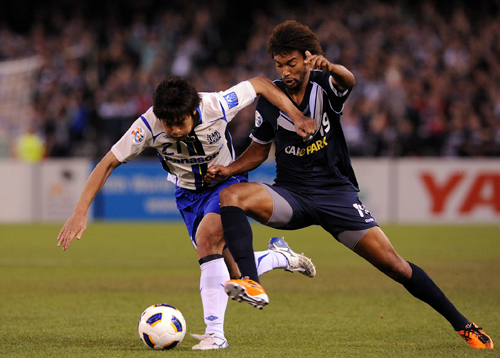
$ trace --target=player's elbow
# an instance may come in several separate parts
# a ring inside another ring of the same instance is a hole
[[[269,79],[264,76],[258,76],[248,80],[251,84],[255,90],[256,94],[261,94],[263,93],[267,90],[265,89],[269,90],[270,86],[273,86],[273,84]]]
[[[346,69],[346,73],[343,75],[342,79],[343,81],[342,86],[344,89],[349,90],[353,88],[355,84],[355,78],[352,72],[351,72]]]
[[[350,72],[349,71],[350,75],[349,77],[348,75],[348,85],[349,87],[347,88],[352,89],[354,87],[355,83],[355,79],[354,75]]]

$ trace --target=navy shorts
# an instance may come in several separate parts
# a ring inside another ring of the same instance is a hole
[[[206,214],[211,213],[220,214],[220,205],[219,194],[221,190],[233,184],[248,181],[248,175],[237,175],[229,178],[213,187],[195,191],[177,187],[175,193],[177,207],[183,218],[189,234],[193,246],[196,250],[196,235],[197,229],[201,221]]]
[[[286,188],[273,185],[267,185],[266,190],[271,190],[276,193],[270,193],[273,198],[274,206],[274,211],[269,223],[266,225],[285,230],[293,230],[303,228],[312,225],[319,225],[333,236],[340,241],[338,235],[345,231],[358,231],[365,230],[378,225],[375,219],[360,201],[358,192],[349,188],[320,189],[305,193],[290,190]],[[272,223],[273,217],[278,218],[279,222]],[[277,197],[277,193],[281,198]]]

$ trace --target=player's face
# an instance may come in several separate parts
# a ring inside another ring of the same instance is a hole
[[[166,134],[171,138],[177,141],[181,141],[186,139],[193,128],[195,123],[195,119],[196,111],[192,115],[188,115],[177,121],[173,123],[166,123],[162,121],[161,122]]]
[[[285,54],[275,55],[274,58],[276,68],[288,90],[292,91],[300,89],[304,84],[307,76],[309,72],[307,67],[304,63],[304,58],[302,54],[298,51],[294,51],[289,54]]]

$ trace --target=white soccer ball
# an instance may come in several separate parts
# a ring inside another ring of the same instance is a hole
[[[141,339],[147,346],[153,349],[163,349],[167,350],[175,347],[182,342],[186,332],[186,322],[181,312],[176,307],[166,304],[156,304],[147,308],[142,314],[139,320],[138,327],[138,332]]]

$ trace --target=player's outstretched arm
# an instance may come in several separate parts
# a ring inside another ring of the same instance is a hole
[[[204,180],[209,183],[214,180],[226,180],[229,176],[246,173],[258,167],[268,158],[271,146],[272,143],[263,145],[253,141],[245,151],[239,158],[228,166],[218,165],[214,165],[209,168],[204,178]]]
[[[306,58],[303,62],[312,69],[318,69],[323,70],[327,72],[332,76],[333,84],[341,90],[345,90],[350,89],[354,86],[355,82],[354,76],[348,69],[341,65],[330,63],[324,56],[320,55],[313,55],[308,51],[305,52]]]
[[[295,125],[297,134],[303,138],[307,138],[309,134],[314,134],[316,130],[316,121],[305,116],[279,88],[270,80],[263,76],[259,76],[248,80],[252,85],[258,95],[262,95],[274,105],[287,114]]]
[[[87,227],[87,212],[90,205],[98,192],[102,187],[113,170],[121,164],[110,150],[106,155],[97,165],[89,177],[78,202],[71,217],[66,221],[57,238],[58,242],[57,246],[62,246],[63,251],[67,249],[75,236],[79,241]]]

